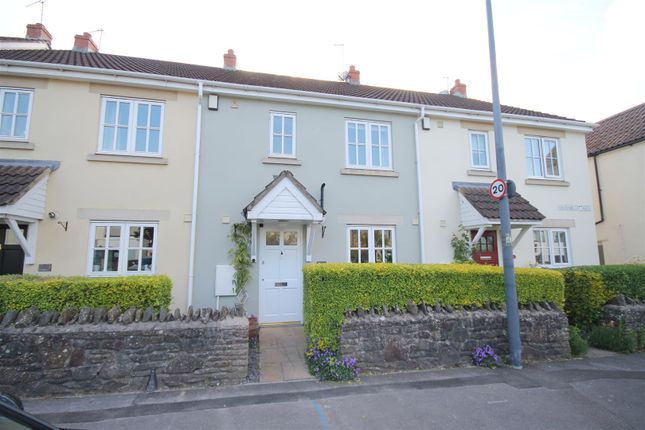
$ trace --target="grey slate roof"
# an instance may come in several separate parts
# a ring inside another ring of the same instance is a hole
[[[590,133],[586,135],[586,142],[588,155],[592,156],[641,141],[645,139],[645,103],[643,103],[598,122],[599,125]]]
[[[283,170],[280,174],[275,177],[270,183],[266,185],[264,189],[254,197],[252,201],[242,210],[245,218],[249,210],[250,212],[283,178],[288,178],[316,208],[318,210],[325,216],[326,212],[318,202],[307,190],[293,175],[289,170]]]
[[[461,183],[453,185],[483,217],[489,219],[499,220],[499,201],[492,199],[488,193],[489,184],[474,184]],[[510,213],[511,220],[519,220],[540,221],[546,217],[541,214],[537,208],[532,205],[519,194],[517,194],[509,199]]]
[[[492,104],[488,102],[445,94],[439,94],[364,85],[354,85],[344,82],[319,80],[237,70],[232,71],[221,68],[100,53],[86,53],[67,50],[26,50],[0,50],[0,63],[4,60],[11,60],[63,65],[79,66],[92,68],[133,72],[217,82],[302,91],[331,95],[348,96],[376,100],[384,100],[430,106],[466,109],[470,110],[492,112]],[[566,117],[510,106],[502,106],[503,113],[553,119],[572,120]]]
[[[57,161],[33,160],[22,160],[0,159],[0,206],[10,205],[15,203],[31,189],[45,173],[56,170],[61,164]]]

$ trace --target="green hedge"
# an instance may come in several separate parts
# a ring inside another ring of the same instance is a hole
[[[622,265],[584,266],[575,267],[574,269],[597,273],[603,278],[604,285],[608,292],[613,293],[613,295],[621,294],[636,299],[645,299],[645,264],[626,264]]]
[[[321,349],[329,348],[336,349],[344,314],[348,310],[354,310],[360,306],[366,309],[372,306],[380,307],[384,305],[404,307],[409,302],[433,304],[439,299],[444,305],[480,305],[489,302],[499,305],[504,303],[503,269],[499,267],[454,264],[445,265],[366,264],[334,263],[309,265],[304,268],[304,320],[306,336]],[[563,277],[560,272],[541,269],[516,269],[516,279],[519,303],[549,301],[564,306],[564,294]]]
[[[609,296],[603,284],[603,280],[600,274],[589,271],[570,269],[564,271],[565,293],[565,308],[570,324],[582,328],[587,329],[598,321],[602,312],[602,307],[606,302]]]
[[[132,306],[140,308],[168,308],[170,304],[172,284],[171,279],[164,275],[103,278],[73,277],[39,277],[31,275],[19,276],[9,275],[0,277],[0,311],[4,312],[8,310],[22,310],[34,306],[42,310],[55,310],[60,311],[66,308],[97,307],[104,307],[109,308],[116,305],[126,309]]]

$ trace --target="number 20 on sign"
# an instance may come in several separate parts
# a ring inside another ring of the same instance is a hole
[[[507,192],[507,188],[506,183],[503,179],[497,178],[491,184],[489,190],[489,195],[495,200],[502,200]]]

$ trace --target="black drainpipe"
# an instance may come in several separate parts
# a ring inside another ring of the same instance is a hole
[[[600,215],[600,220],[595,223],[596,225],[603,222],[604,220],[604,212],[602,198],[599,176],[597,164],[597,155],[593,155],[594,163],[594,167],[596,180],[598,199],[599,203]]]
[[[322,183],[320,189],[320,205],[323,210],[324,210],[324,189],[326,185],[325,183]]]

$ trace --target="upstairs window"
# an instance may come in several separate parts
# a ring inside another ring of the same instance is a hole
[[[91,260],[88,272],[93,275],[110,275],[154,274],[155,268],[155,250],[157,230],[157,224],[127,223],[91,223],[90,243],[91,249],[90,256]]]
[[[271,115],[271,127],[270,150],[270,156],[275,157],[282,157],[295,158],[295,148],[296,142],[295,138],[296,134],[296,118],[294,114],[272,112]]]
[[[28,132],[33,92],[29,90],[6,88],[0,88],[0,138],[27,139]]]
[[[361,168],[372,169],[391,170],[391,149],[390,124],[385,124],[360,121],[346,121],[346,137],[347,159],[347,166],[351,168]]]
[[[477,169],[490,169],[487,134],[480,132],[470,132],[470,159],[471,167]]]
[[[571,266],[570,258],[569,245],[567,230],[561,229],[533,229],[534,251],[537,265],[541,266],[554,267]]]
[[[385,226],[352,226],[348,228],[348,250],[349,254],[348,258],[349,262],[356,263],[391,263],[395,261],[394,228]]]
[[[161,155],[162,139],[162,129],[164,109],[164,104],[157,102],[111,98],[103,98],[101,130],[100,134],[99,152],[104,153],[132,155],[147,155],[156,156]]]
[[[525,148],[527,160],[528,176],[535,178],[561,178],[562,176],[559,146],[559,140],[551,138],[525,137]]]

